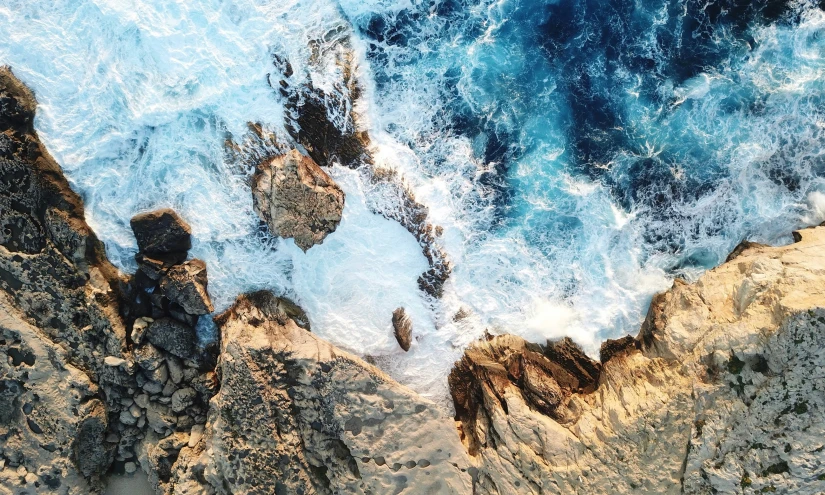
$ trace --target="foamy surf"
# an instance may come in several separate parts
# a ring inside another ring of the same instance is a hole
[[[37,130],[87,204],[87,219],[106,244],[109,256],[121,269],[132,271],[135,246],[127,221],[138,211],[171,205],[194,227],[193,255],[208,262],[211,294],[219,311],[243,291],[266,288],[293,298],[307,310],[315,333],[349,350],[369,356],[403,383],[440,400],[446,397],[446,375],[463,347],[486,331],[515,333],[533,341],[570,336],[594,354],[602,340],[636,331],[652,294],[668,287],[674,275],[691,277],[720,262],[740,239],[785,243],[790,229],[825,220],[825,130],[822,95],[825,88],[825,14],[814,5],[801,5],[785,20],[750,19],[746,33],[725,40],[723,52],[708,52],[708,66],[688,75],[666,70],[670,64],[690,65],[663,50],[653,34],[684,21],[661,5],[633,12],[645,36],[633,37],[635,26],[624,26],[622,46],[649,67],[641,69],[634,62],[614,67],[604,80],[605,47],[576,34],[558,34],[566,24],[556,2],[273,2],[241,1],[182,3],[143,1],[129,6],[99,2],[12,2],[0,7],[0,63],[9,64],[38,96]],[[398,224],[375,213],[385,200],[359,173],[336,166],[330,170],[348,196],[339,230],[305,254],[291,242],[260,234],[245,171],[226,158],[224,140],[243,136],[248,122],[261,122],[285,143],[284,101],[272,87],[274,53],[291,62],[293,84],[307,81],[333,92],[342,75],[323,59],[327,34],[348,28],[364,96],[353,107],[371,136],[377,166],[398,170],[418,201],[429,207],[429,221],[444,228],[443,245],[454,267],[440,301],[424,296],[415,281],[428,265],[415,238]],[[416,342],[408,354],[399,349],[392,336],[390,320],[394,308],[405,307],[413,322]]]

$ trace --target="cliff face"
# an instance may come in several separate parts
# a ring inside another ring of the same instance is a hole
[[[797,244],[775,248],[751,245],[692,285],[677,280],[672,289],[655,297],[638,339],[606,344],[602,354],[610,356],[601,366],[597,389],[575,393],[563,384],[563,374],[549,365],[560,361],[531,351],[521,339],[505,335],[470,348],[453,373],[463,372],[465,379],[452,385],[463,437],[480,472],[475,493],[499,494],[520,493],[821,493],[825,488],[825,392],[825,227],[799,231]],[[557,405],[550,411],[535,401],[535,387],[517,380],[518,373],[508,372],[507,353],[535,363],[532,383],[544,384]],[[467,382],[476,395],[468,402]]]
[[[359,358],[338,349],[307,331],[306,315],[292,303],[264,292],[240,296],[235,305],[216,318],[221,334],[216,368],[213,354],[197,346],[193,325],[210,310],[205,263],[187,259],[188,229],[172,212],[156,212],[136,219],[148,237],[176,240],[168,250],[151,251],[146,237],[137,258],[140,269],[132,278],[120,275],[106,259],[102,246],[83,220],[83,206],[33,132],[34,98],[6,69],[0,70],[0,321],[0,493],[97,493],[111,470],[143,470],[160,493],[201,494],[258,493],[445,493],[468,494],[612,493],[819,493],[825,491],[825,226],[796,232],[797,243],[779,248],[744,243],[721,265],[692,285],[677,281],[671,290],[655,297],[638,337],[606,342],[599,363],[587,358],[569,339],[540,346],[511,335],[491,336],[469,348],[450,376],[457,421]]]
[[[105,439],[109,415],[120,412],[119,394],[127,389],[131,380],[123,370],[105,365],[106,356],[120,356],[126,347],[125,328],[118,314],[121,300],[118,273],[106,259],[102,245],[85,223],[82,204],[62,175],[59,167],[41,144],[32,126],[36,103],[31,93],[6,69],[0,69],[0,225],[0,378],[0,485],[13,492],[53,491],[61,493],[88,493],[111,464],[118,440]],[[107,398],[100,393],[101,385],[113,391]]]

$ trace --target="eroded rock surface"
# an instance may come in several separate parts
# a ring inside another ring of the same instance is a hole
[[[309,157],[304,156],[296,150],[292,150],[286,154],[267,159],[259,167],[253,179],[253,195],[255,211],[265,221],[273,235],[288,238],[294,238],[296,244],[305,251],[316,244],[320,244],[329,233],[334,232],[341,220],[344,205],[345,195],[338,185]]]
[[[405,308],[397,308],[392,315],[392,323],[395,337],[401,348],[405,351],[409,351],[412,341],[412,321],[406,313]]]
[[[136,215],[131,219],[130,224],[137,240],[139,251],[148,255],[161,255],[188,251],[191,247],[191,228],[176,212],[170,209],[161,209]]]
[[[566,349],[562,354],[509,336],[499,336],[472,346],[455,368],[450,381],[463,438],[479,471],[473,494],[546,493],[822,493],[825,488],[825,379],[825,227],[799,231],[799,243],[777,248],[745,243],[727,263],[707,273],[694,284],[677,281],[671,290],[655,297],[638,338],[607,342],[602,348],[603,362],[598,370]],[[580,390],[564,385],[548,360],[574,373]]]
[[[266,291],[240,297],[234,306],[216,318],[223,334],[220,371],[220,393],[213,399],[203,443],[190,450],[183,449],[181,455],[191,462],[185,467],[181,464],[177,485],[183,494],[214,490],[223,493],[249,493],[256,487],[267,486],[266,493],[410,493],[469,494],[471,482],[466,455],[450,420],[431,403],[388,378],[384,373],[354,356],[337,349],[297,325],[280,307],[279,299]]]

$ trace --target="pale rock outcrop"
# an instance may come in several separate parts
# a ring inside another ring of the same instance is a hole
[[[239,297],[234,306],[216,318],[222,333],[219,392],[211,402],[208,422],[203,438],[194,448],[183,448],[179,457],[176,493],[247,493],[255,487],[266,487],[265,493],[349,493],[471,494],[471,476],[467,456],[450,420],[433,404],[388,378],[384,373],[356,357],[339,350],[300,327],[280,309],[279,299],[265,291]]]
[[[470,347],[450,378],[463,438],[479,471],[473,494],[583,493],[791,493],[812,494],[825,492],[825,309],[825,227],[801,230],[796,244],[776,248],[749,244],[734,252],[730,261],[702,276],[694,285],[677,280],[671,290],[655,297],[638,338],[608,342],[603,346],[597,388],[578,391],[564,387],[546,361],[561,362],[539,347],[512,336],[500,336]],[[526,365],[534,362],[533,379]]]
[[[329,175],[320,168],[310,157],[304,156],[296,150],[291,150],[287,154],[268,158],[261,163],[253,179],[253,195],[255,211],[268,226],[273,235],[288,238],[294,238],[296,244],[305,251],[316,244],[320,244],[329,233],[334,232],[340,222],[345,200],[345,194]]]

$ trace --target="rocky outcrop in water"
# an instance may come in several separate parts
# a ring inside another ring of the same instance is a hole
[[[325,172],[309,157],[303,156],[295,149],[283,155],[272,157],[262,162],[253,178],[253,195],[255,211],[268,226],[273,235],[288,238],[294,238],[296,244],[305,251],[316,244],[320,244],[329,233],[334,232],[341,220],[345,198],[345,194],[329,175]]]
[[[395,337],[400,347],[406,352],[410,349],[412,341],[412,321],[406,313],[405,308],[397,308],[392,315],[392,323]]]
[[[394,493],[471,493],[471,478],[467,458],[451,423],[433,404],[387,377],[384,373],[356,357],[338,349],[300,327],[282,309],[282,301],[266,291],[240,296],[234,306],[216,318],[222,333],[220,391],[210,405],[209,421],[201,444],[180,454],[189,461],[179,467],[177,486],[181,493],[248,493],[266,486],[265,493],[371,493],[375,494]]]
[[[796,244],[776,248],[744,244],[727,263],[705,274],[694,284],[676,281],[671,290],[656,297],[638,337],[605,343],[600,366],[568,347],[562,352],[529,344],[514,336],[495,337],[471,347],[453,371],[450,382],[463,439],[478,470],[475,494],[552,493],[821,493],[825,488],[825,465],[821,463],[825,420],[825,257],[825,227],[799,231]],[[565,381],[568,372],[576,381]]]

